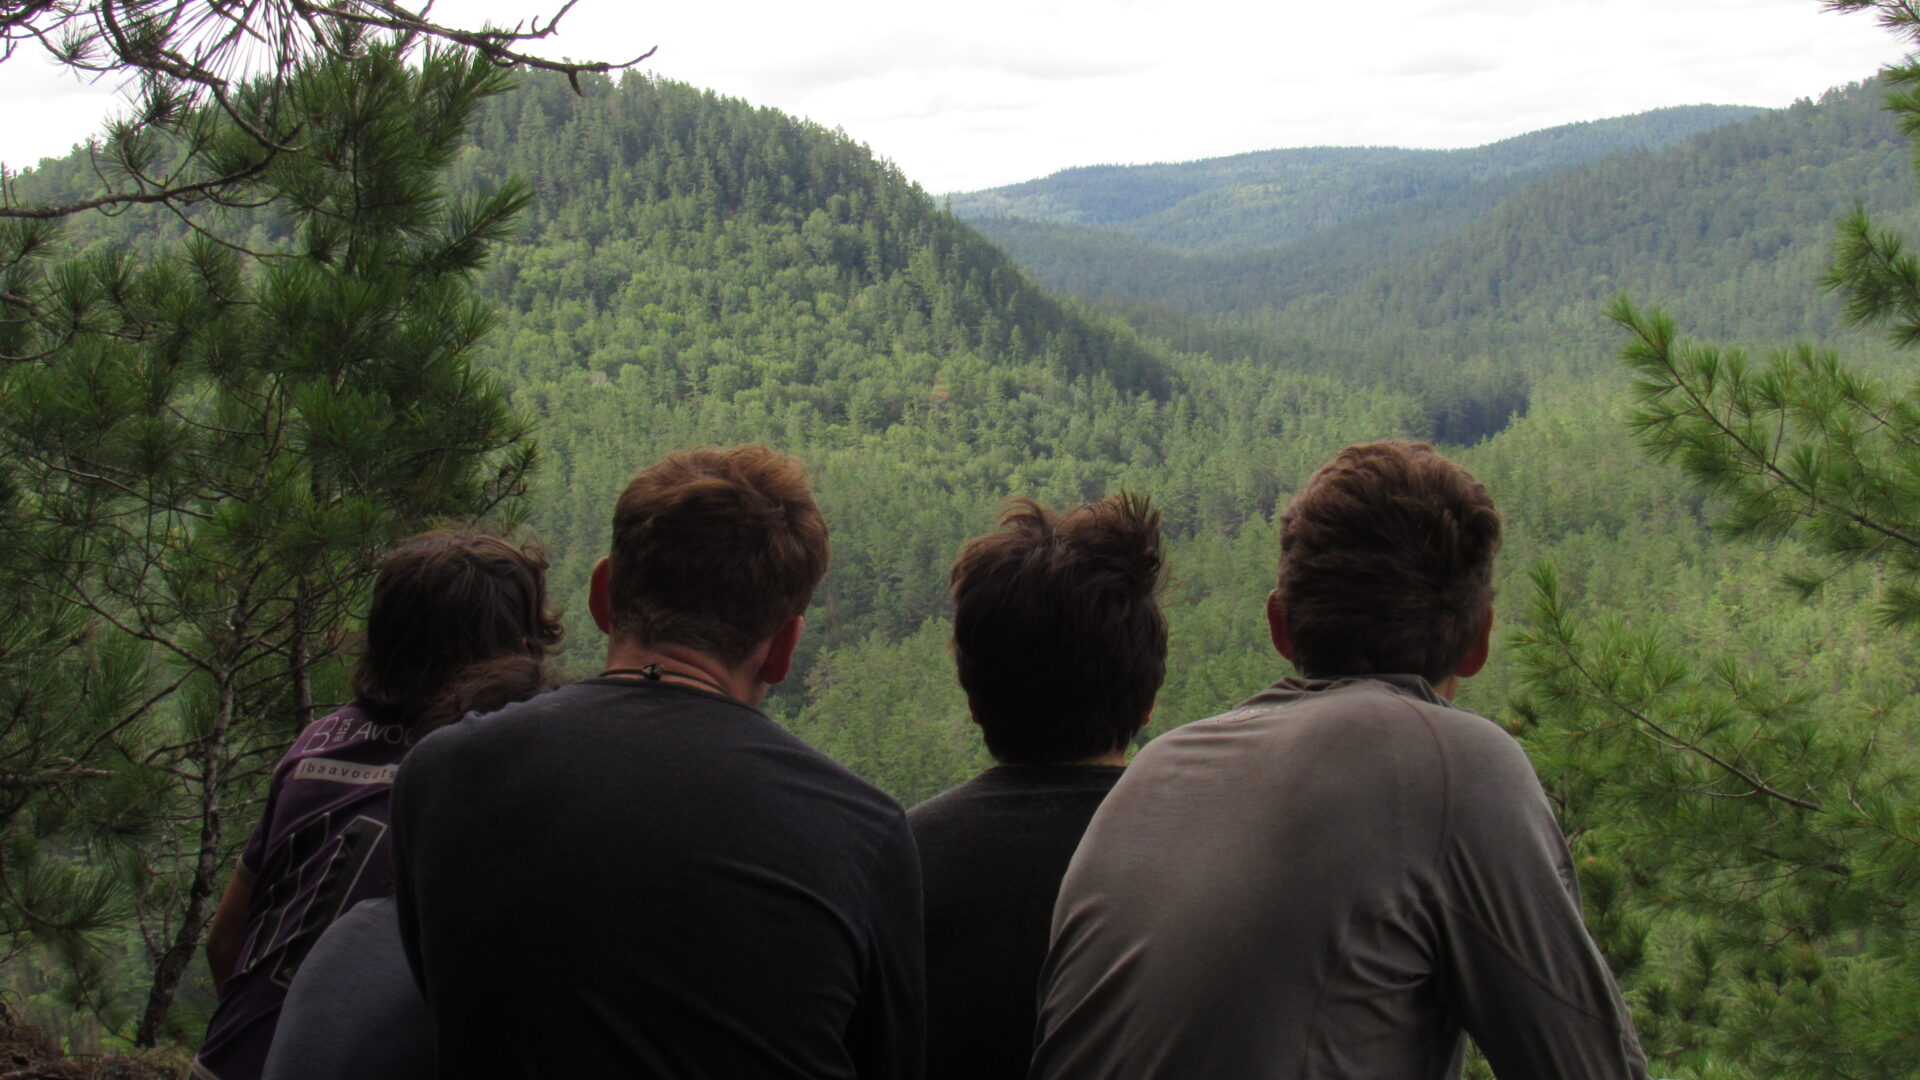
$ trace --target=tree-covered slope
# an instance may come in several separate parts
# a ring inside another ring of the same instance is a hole
[[[1319,460],[1355,439],[1429,433],[1418,401],[1402,392],[1180,351],[1041,287],[999,250],[864,147],[830,130],[681,84],[631,75],[618,83],[586,78],[578,96],[561,80],[533,79],[487,108],[453,173],[455,193],[493,190],[513,176],[531,185],[537,199],[480,279],[501,320],[480,357],[535,420],[543,465],[523,515],[551,550],[555,596],[568,607],[569,664],[588,671],[602,644],[584,609],[586,575],[605,547],[613,499],[634,469],[678,447],[761,439],[807,460],[833,531],[833,568],[810,613],[797,673],[774,699],[773,711],[907,799],[961,776],[980,759],[944,656],[945,571],[963,539],[991,528],[998,504],[1015,493],[1062,503],[1096,498],[1123,487],[1152,494],[1174,544],[1237,545],[1246,566],[1265,560],[1269,517]],[[1213,614],[1179,644],[1193,659],[1169,680],[1167,717],[1210,711],[1265,676],[1257,625]],[[75,240],[157,249],[187,232],[179,220],[138,213],[73,223]],[[1181,582],[1183,610],[1238,603],[1266,572],[1199,573]],[[27,183],[63,184],[86,169],[71,159],[40,168]],[[897,715],[903,700],[922,703],[916,716]],[[855,687],[854,671],[887,681]]]
[[[975,759],[939,649],[945,567],[962,539],[989,527],[998,501],[1014,493],[1067,502],[1124,487],[1148,492],[1165,508],[1175,556],[1193,569],[1175,579],[1175,665],[1163,710],[1168,723],[1222,706],[1273,668],[1253,621],[1233,617],[1271,571],[1271,515],[1319,460],[1348,441],[1408,433],[1467,443],[1502,428],[1553,371],[1592,372],[1609,351],[1605,336],[1540,333],[1517,285],[1459,319],[1422,323],[1396,273],[1452,286],[1448,262],[1473,254],[1479,227],[1386,271],[1364,261],[1365,246],[1324,241],[1330,256],[1358,261],[1352,284],[1231,322],[1196,318],[1165,302],[1103,313],[1050,293],[899,173],[841,134],[684,85],[635,76],[573,94],[561,81],[534,80],[489,107],[455,172],[458,187],[485,191],[517,175],[537,192],[521,233],[489,266],[481,284],[502,315],[483,357],[537,421],[545,465],[526,517],[554,549],[556,594],[570,605],[574,662],[589,666],[599,645],[582,603],[587,570],[603,548],[611,498],[635,467],[681,445],[762,438],[809,460],[834,532],[835,567],[811,614],[801,670],[775,707],[819,741],[909,795]],[[1511,234],[1551,210],[1550,235],[1529,242],[1554,253],[1566,281],[1621,244],[1621,214],[1753,217],[1768,191],[1797,200],[1807,261],[1818,264],[1827,205],[1881,176],[1890,202],[1902,171],[1884,121],[1862,91],[1704,135],[1705,157],[1685,147],[1564,170],[1552,185],[1521,185],[1483,217]],[[1669,244],[1700,259],[1699,279],[1770,272],[1807,326],[1831,317],[1800,288],[1818,266],[1756,267],[1730,225],[1719,249]],[[1343,226],[1388,237],[1431,217],[1415,199]],[[934,730],[875,712],[888,695],[939,702]],[[1696,536],[1694,509],[1662,505],[1660,535]],[[1641,173],[1644,207],[1606,186]],[[1538,545],[1561,543],[1562,527],[1543,520]],[[1605,409],[1590,400],[1580,424],[1605,425]],[[1583,300],[1560,314],[1576,323],[1598,307]],[[1836,131],[1859,147],[1835,160]],[[1617,499],[1603,519],[1639,514]],[[920,746],[945,746],[919,771]],[[155,222],[138,239],[180,228]],[[101,228],[128,231],[131,214]]]
[[[599,643],[580,602],[591,561],[604,551],[612,499],[633,469],[672,449],[703,442],[764,439],[809,461],[833,532],[834,568],[810,613],[800,672],[775,708],[854,764],[886,769],[902,794],[917,794],[978,759],[941,652],[920,632],[945,614],[944,573],[962,539],[990,528],[998,502],[1015,493],[1068,502],[1098,497],[1122,486],[1153,493],[1177,542],[1261,525],[1318,458],[1359,437],[1423,433],[1418,403],[1401,393],[1183,354],[1043,290],[999,251],[894,170],[840,134],[677,83],[633,77],[574,96],[562,82],[533,81],[486,115],[460,168],[461,184],[483,190],[514,174],[538,194],[525,230],[490,266],[482,285],[501,307],[503,325],[486,348],[487,360],[537,417],[546,466],[528,517],[553,547],[557,595],[572,598],[576,658],[589,663]],[[945,729],[893,717],[884,731],[867,731],[874,688],[848,688],[845,672],[870,664],[928,680],[915,694]],[[1215,663],[1241,664],[1240,650],[1215,649],[1184,677],[1203,687],[1235,682],[1209,673]],[[942,761],[917,778],[912,762],[927,753]]]
[[[1233,315],[1277,307],[1304,296],[1339,291],[1466,232],[1531,177],[1519,173],[1424,193],[1384,204],[1277,246],[1221,251],[1191,251],[1151,243],[1121,229],[1007,217],[977,217],[970,222],[1046,285],[1075,295],[1162,304],[1205,315]]]
[[[1662,109],[1638,115],[1562,126],[1464,150],[1329,147],[1265,151],[1185,163],[1074,168],[1022,184],[950,196],[953,211],[976,223],[1002,218],[1111,227],[1158,246],[1197,252],[1237,251],[1269,247],[1303,238],[1357,216],[1404,202],[1521,175],[1538,174],[1632,148],[1659,148],[1761,112],[1749,107],[1704,105]]]
[[[1042,280],[1120,311],[1141,332],[1188,349],[1394,385],[1421,398],[1437,435],[1462,442],[1490,433],[1526,403],[1528,385],[1544,371],[1588,373],[1610,367],[1614,336],[1599,312],[1620,291],[1684,305],[1702,332],[1781,342],[1802,336],[1849,337],[1836,323],[1837,307],[1803,285],[1819,277],[1830,247],[1833,221],[1859,203],[1896,221],[1909,210],[1908,149],[1881,105],[1881,87],[1868,81],[1743,122],[1723,125],[1662,150],[1631,149],[1544,175],[1516,175],[1414,198],[1359,215],[1290,244],[1257,251],[1193,254],[1145,245],[1118,230],[1000,220],[980,222]]]
[[[567,606],[573,672],[593,672],[602,642],[585,617],[586,572],[605,548],[612,501],[634,468],[690,444],[762,439],[806,459],[832,531],[834,567],[808,614],[800,666],[767,707],[783,723],[909,803],[964,777],[984,762],[948,657],[944,572],[964,538],[988,530],[1007,495],[1070,503],[1124,488],[1150,495],[1167,516],[1171,658],[1150,734],[1225,709],[1288,670],[1267,643],[1262,603],[1274,577],[1276,513],[1316,466],[1348,442],[1436,434],[1488,484],[1508,523],[1498,574],[1503,628],[1523,601],[1528,566],[1551,560],[1565,589],[1628,627],[1655,627],[1820,689],[1823,719],[1887,697],[1886,730],[1912,730],[1913,652],[1863,644],[1875,589],[1867,569],[1844,572],[1810,600],[1781,592],[1770,566],[1803,554],[1792,537],[1734,550],[1713,541],[1710,503],[1667,466],[1642,460],[1622,422],[1622,378],[1607,376],[1614,340],[1599,328],[1599,301],[1624,287],[1737,327],[1742,339],[1814,333],[1838,308],[1813,290],[1833,214],[1862,193],[1874,206],[1908,203],[1903,152],[1865,90],[1707,133],[1687,145],[1564,168],[1545,183],[1517,174],[1368,210],[1285,250],[1199,257],[1165,250],[1163,291],[1101,308],[1052,294],[904,177],[840,134],[676,83],[586,80],[584,97],[543,79],[491,104],[454,171],[460,189],[485,192],[522,177],[538,195],[518,237],[499,251],[481,281],[501,323],[479,353],[537,425],[543,462],[523,516],[551,548],[555,599]],[[1510,706],[1520,683],[1504,646],[1460,700],[1521,732],[1539,714]],[[69,226],[72,240],[162,248],[185,231],[180,221],[132,213]],[[1613,956],[1644,1020],[1658,1016],[1663,959]],[[1195,298],[1232,288],[1253,297],[1231,322],[1204,315]],[[0,992],[45,996],[28,965],[13,966]],[[27,183],[73,181],[86,167],[71,160],[38,171]],[[1287,274],[1286,303],[1258,295]],[[1110,229],[1089,246],[1139,242]]]
[[[1881,87],[1873,82],[1849,86],[1746,123],[1723,127],[1661,152],[1629,151],[1520,186],[1470,229],[1402,262],[1380,261],[1371,275],[1355,285],[1294,301],[1276,313],[1276,325],[1326,335],[1355,319],[1407,333],[1500,337],[1511,343],[1595,338],[1599,308],[1614,294],[1656,295],[1687,308],[1704,332],[1736,332],[1751,339],[1831,333],[1836,309],[1804,284],[1819,277],[1831,247],[1834,222],[1858,203],[1876,212],[1904,212],[1911,206],[1910,150],[1881,105]]]
[[[1809,328],[1807,298],[1790,287],[1824,258],[1830,222],[1858,198],[1871,208],[1900,206],[1908,153],[1891,119],[1879,109],[1880,88],[1870,81],[1740,123],[1724,124],[1659,151],[1635,146],[1542,176],[1513,172],[1471,186],[1423,194],[1358,214],[1284,245],[1229,253],[1192,254],[1139,244],[1125,233],[1011,219],[981,219],[979,226],[1045,282],[1071,292],[1163,304],[1198,314],[1245,316],[1297,304],[1290,328],[1323,312],[1349,317],[1364,309],[1368,325],[1480,332],[1486,319],[1526,320],[1543,307],[1592,307],[1591,301],[1640,284],[1722,294],[1711,306],[1716,317],[1746,320],[1758,305],[1728,303],[1733,294],[1776,276],[1780,283],[1765,286],[1770,327],[1790,332]]]
[[[790,337],[805,327],[755,310],[751,327],[737,322],[753,307],[743,290],[851,298],[873,289],[862,312],[824,317],[853,341],[946,353],[963,348],[1016,364],[1039,358],[1064,374],[1103,373],[1127,389],[1153,389],[1164,376],[1133,336],[1091,325],[1025,278],[1004,255],[934,205],[920,189],[857,143],[779,114],[676,84],[635,78],[617,87],[595,83],[585,97],[537,80],[484,118],[457,182],[483,187],[516,177],[533,185],[538,198],[515,248],[498,263],[487,287],[514,315],[548,314],[564,323],[573,317],[557,309],[571,302],[594,314],[651,305],[713,317],[647,326],[660,332],[640,354],[622,357],[693,383],[724,378],[728,359],[714,354],[711,341],[772,334],[784,340],[756,343],[818,358],[791,385],[813,387],[816,403],[838,396],[848,353]],[[904,341],[894,332],[910,324],[916,331]]]

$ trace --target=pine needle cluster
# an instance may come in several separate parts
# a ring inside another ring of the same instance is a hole
[[[255,174],[225,187],[225,204],[192,214],[184,241],[146,255],[100,243],[75,251],[58,217],[0,217],[0,609],[0,708],[8,716],[0,744],[0,950],[41,949],[69,973],[71,1000],[141,1047],[192,1035],[173,1007],[278,753],[319,710],[343,698],[340,655],[381,553],[428,522],[510,515],[536,463],[526,423],[472,356],[495,316],[473,293],[472,279],[529,199],[521,184],[455,200],[439,187],[480,101],[505,89],[506,73],[482,52],[367,36],[335,38],[338,47],[286,77],[231,88],[229,108],[201,110],[213,138],[252,143],[229,114],[288,109],[303,117],[300,152],[273,155]],[[130,939],[145,962],[144,986],[104,986],[102,955]]]
[[[1549,566],[1536,568],[1527,623],[1512,638],[1527,680],[1514,723],[1557,801],[1579,859],[1590,923],[1633,998],[1641,1036],[1658,1073],[1683,1076],[1910,1077],[1920,1068],[1920,742],[1907,685],[1809,686],[1700,649],[1660,626],[1582,617]],[[1903,637],[1920,630],[1920,385],[1905,388],[1804,343],[1756,362],[1747,352],[1683,339],[1669,316],[1619,299],[1608,313],[1629,335],[1621,356],[1635,378],[1630,426],[1649,457],[1671,463],[1713,497],[1723,535],[1768,551],[1788,537],[1809,556],[1780,570],[1784,584],[1806,597],[1857,565],[1872,571],[1879,625],[1862,633]],[[1920,345],[1920,266],[1903,240],[1858,210],[1841,220],[1824,286],[1839,296],[1849,322],[1883,328],[1897,347]],[[1920,139],[1920,63],[1890,69],[1888,103],[1910,138]],[[1895,31],[1920,42],[1920,21],[1904,3],[1839,0],[1833,10],[1874,10]]]

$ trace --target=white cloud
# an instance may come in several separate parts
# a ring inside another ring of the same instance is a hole
[[[1451,79],[1497,72],[1503,65],[1502,59],[1496,55],[1459,50],[1444,50],[1414,56],[1400,62],[1387,69],[1386,74],[1404,77],[1428,77]]]
[[[805,5],[758,0],[655,6],[582,0],[548,48],[549,54],[622,58],[661,46],[648,69],[846,130],[937,193],[1015,182],[1078,164],[1190,159],[1291,145],[1472,146],[1545,126],[1701,101],[1778,106],[1868,74],[1900,55],[1900,43],[1866,17],[1823,14],[1815,0],[1414,0],[1358,9],[1265,0],[979,0],[964,7],[854,0]],[[19,58],[0,67],[0,158],[13,164],[60,152],[94,128],[109,99],[105,87],[78,88],[50,70],[27,71]],[[436,17],[466,26],[548,12],[538,0],[439,0]]]
[[[776,57],[753,67],[748,77],[764,92],[783,97],[805,97],[848,84],[900,75],[936,74],[949,84],[962,84],[969,75],[1000,74],[1049,83],[1140,74],[1151,64],[1147,57],[1122,55],[1089,55],[1034,46],[997,47],[987,42],[963,40],[921,29],[856,44],[845,44],[820,52],[804,52]]]

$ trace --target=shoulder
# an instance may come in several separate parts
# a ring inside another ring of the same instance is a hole
[[[1396,755],[1431,760],[1448,805],[1529,802],[1541,796],[1539,782],[1524,749],[1513,735],[1491,719],[1439,699],[1431,699],[1383,685],[1366,695],[1382,728],[1381,739],[1397,745]],[[1398,712],[1377,706],[1387,696],[1398,700]]]
[[[1431,744],[1440,754],[1480,759],[1502,767],[1525,766],[1526,760],[1517,742],[1499,725],[1485,717],[1460,708],[1435,694],[1425,681],[1410,677],[1388,676],[1344,680],[1308,694],[1287,695],[1263,694],[1219,719],[1235,719],[1239,714],[1269,712],[1278,717],[1292,716],[1303,723],[1316,723],[1340,732],[1364,733],[1370,738],[1399,743]]]
[[[1331,681],[1285,680],[1230,711],[1177,728],[1156,738],[1135,757],[1114,792],[1135,799],[1143,790],[1163,799],[1170,784],[1188,790],[1219,783],[1262,784],[1283,779],[1292,789],[1332,783],[1352,799],[1443,800],[1462,782],[1501,786],[1531,781],[1532,771],[1514,738],[1488,719],[1453,707],[1416,679],[1400,683],[1368,678]]]
[[[771,828],[797,846],[814,850],[821,867],[847,860],[844,865],[869,882],[868,888],[892,891],[885,883],[920,877],[919,845],[907,812],[891,795],[768,719],[769,732],[755,733],[760,750],[744,755],[755,762],[742,768],[740,778],[758,790],[763,808],[781,822]],[[757,798],[743,791],[743,798]]]
[[[923,859],[959,844],[965,845],[992,839],[981,835],[983,818],[992,816],[993,794],[986,790],[985,778],[978,776],[919,803],[906,812],[906,819]]]
[[[1448,709],[1430,718],[1441,755],[1446,794],[1446,842],[1455,849],[1480,851],[1501,859],[1520,858],[1523,851],[1537,851],[1539,857],[1555,865],[1565,883],[1571,888],[1572,872],[1567,859],[1564,838],[1550,801],[1522,745],[1508,732],[1490,719],[1462,710]]]
[[[717,701],[714,706],[732,713],[744,713],[745,724],[733,728],[740,743],[728,743],[728,752],[744,744],[752,748],[769,781],[785,781],[800,797],[823,800],[849,814],[906,830],[906,813],[895,797],[756,709]]]
[[[396,902],[390,895],[362,901],[330,923],[314,946],[309,958],[312,962],[342,961],[351,969],[368,962],[370,957],[385,958],[390,954],[397,957],[401,947]]]
[[[968,809],[981,798],[981,778],[976,776],[962,783],[930,797],[909,809],[907,813],[908,820],[918,829],[922,823],[936,823],[957,815],[964,815]]]
[[[540,697],[528,702],[516,703],[489,715],[470,715],[424,735],[400,763],[393,784],[393,805],[396,819],[415,817],[422,805],[440,803],[432,792],[464,792],[468,785],[449,783],[452,778],[475,776],[497,761],[502,769],[526,753],[525,740],[513,737],[523,718],[523,711]],[[572,687],[564,687],[541,697],[564,695]]]
[[[408,742],[406,726],[400,724],[384,722],[376,718],[373,713],[357,704],[350,703],[306,726],[291,744],[283,760],[291,760],[336,749],[349,744],[378,743],[402,747]]]
[[[502,752],[513,753],[512,744],[529,731],[555,719],[577,714],[596,706],[593,688],[576,682],[486,714],[471,714],[437,729],[421,739],[408,758],[403,773],[423,771],[442,759]]]
[[[864,848],[874,858],[898,857],[903,846],[910,856],[915,848],[908,814],[892,795],[754,709],[745,737],[750,750],[739,756],[740,774],[772,800],[767,806],[793,816],[797,827],[804,818],[808,829],[846,838],[849,853]],[[741,744],[731,744],[730,753]]]
[[[276,786],[307,779],[338,779],[339,770],[365,775],[358,782],[382,782],[391,779],[392,765],[408,753],[413,738],[406,725],[382,721],[361,706],[350,704],[308,725],[292,742],[276,767],[273,781]]]
[[[1560,834],[1546,795],[1521,744],[1495,721],[1434,696],[1429,689],[1362,679],[1344,690],[1343,722],[1368,730],[1367,742],[1375,748],[1373,775],[1393,778],[1393,787],[1403,791],[1417,784],[1438,798],[1441,845],[1498,851],[1520,844],[1553,846]],[[1396,762],[1393,768],[1377,768],[1379,761]]]
[[[1457,784],[1499,783],[1538,787],[1537,777],[1523,748],[1514,736],[1494,721],[1478,714],[1452,707],[1428,705],[1420,711]]]
[[[913,842],[908,814],[893,796],[840,763],[774,725],[783,737],[793,740],[816,769],[815,782],[824,780],[831,803],[848,816],[863,822],[875,833],[878,848],[897,848],[902,837],[910,848]]]
[[[1416,694],[1376,678],[1357,678],[1337,680],[1285,679],[1230,710],[1174,728],[1154,739],[1137,755],[1127,771],[1131,776],[1143,765],[1189,753],[1214,754],[1222,745],[1231,745],[1235,756],[1258,752],[1269,746],[1285,746],[1290,753],[1308,752],[1317,756],[1348,752],[1374,756],[1384,743],[1414,750],[1432,746],[1435,740],[1429,733],[1434,726],[1452,726],[1456,716],[1470,717],[1473,723],[1487,725],[1486,720],[1462,713],[1432,696],[1430,689]]]

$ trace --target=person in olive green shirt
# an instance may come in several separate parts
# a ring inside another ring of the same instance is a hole
[[[1089,826],[1060,888],[1042,980],[1041,1033],[1030,1074],[1037,1078],[1443,1078],[1459,1074],[1463,1032],[1470,1033],[1500,1078],[1645,1078],[1646,1065],[1615,982],[1584,926],[1568,848],[1522,748],[1493,722],[1451,706],[1459,682],[1486,662],[1492,616],[1491,567],[1502,522],[1483,486],[1425,444],[1389,442],[1350,447],[1312,477],[1282,515],[1280,574],[1266,609],[1275,649],[1301,670],[1229,712],[1166,733],[1139,753]]]

